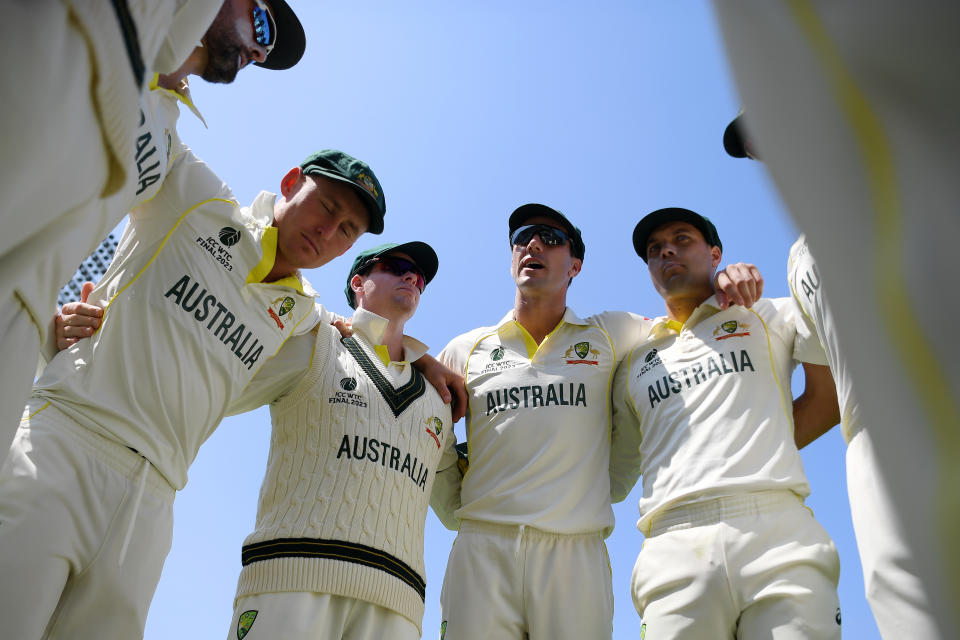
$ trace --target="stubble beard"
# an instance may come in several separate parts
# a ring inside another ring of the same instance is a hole
[[[213,83],[233,83],[240,69],[238,63],[242,50],[233,33],[224,23],[222,11],[217,16],[205,35],[204,44],[207,51],[207,64],[201,76],[205,81]]]

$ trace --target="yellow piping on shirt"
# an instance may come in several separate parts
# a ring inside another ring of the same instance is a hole
[[[840,54],[808,0],[788,0],[788,4],[800,28],[823,66],[838,103],[847,120],[862,157],[874,211],[877,237],[876,255],[883,257],[885,269],[873,269],[876,279],[873,284],[876,296],[887,304],[880,320],[885,326],[889,344],[902,362],[917,398],[932,428],[940,489],[937,498],[943,540],[955,540],[960,533],[960,519],[956,515],[960,509],[960,496],[954,490],[960,480],[960,468],[953,464],[960,454],[960,432],[955,428],[960,422],[960,409],[946,381],[949,380],[928,339],[911,319],[910,311],[917,308],[910,299],[900,241],[904,214],[896,186],[897,182],[892,150],[880,120],[844,65]],[[949,569],[945,573],[952,582],[955,594],[960,590],[960,555],[956,544],[943,544],[942,549],[947,553]]]
[[[104,308],[103,318],[105,319],[106,314],[113,302],[147,270],[163,249],[167,242],[188,214],[205,204],[211,202],[222,202],[231,206],[236,206],[235,202],[226,199],[218,198],[212,198],[198,203],[184,212],[178,219],[172,228],[168,231],[150,259],[137,273],[133,278],[117,291],[115,295],[108,301]]]
[[[479,344],[488,337],[498,334],[499,326],[497,329],[489,333],[479,336],[468,352],[462,374],[464,378],[464,386],[468,389],[467,406],[465,420],[465,425],[466,439],[469,456],[470,443],[471,423],[470,400],[467,374],[469,367],[469,360],[476,350]],[[467,467],[467,472],[469,472],[469,463]]]
[[[791,435],[793,435],[794,427],[793,412],[792,405],[787,408],[786,398],[790,396],[784,392],[784,387],[778,377],[776,364],[774,361],[772,347],[770,343],[770,333],[768,328],[762,317],[754,310],[751,308],[747,310],[759,319],[764,329],[772,376],[780,393],[781,404],[789,425],[791,426]]]

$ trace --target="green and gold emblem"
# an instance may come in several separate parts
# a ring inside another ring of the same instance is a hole
[[[255,620],[258,614],[258,610],[249,610],[242,613],[239,618],[237,629],[237,636],[238,640],[242,640],[247,635]]]

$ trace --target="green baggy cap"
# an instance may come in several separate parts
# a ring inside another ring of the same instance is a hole
[[[322,150],[311,155],[299,165],[304,174],[323,176],[351,184],[359,191],[368,211],[370,220],[368,231],[374,234],[382,233],[386,206],[382,188],[371,168],[365,163],[339,150]]]
[[[353,276],[366,270],[378,256],[394,253],[404,253],[410,256],[414,262],[423,272],[425,284],[429,284],[436,274],[438,269],[438,259],[437,255],[430,245],[419,241],[413,241],[405,243],[387,243],[363,251],[357,255],[353,262],[347,277],[347,285],[345,289],[345,293],[349,306],[355,309],[356,305],[353,291],[350,285]]]

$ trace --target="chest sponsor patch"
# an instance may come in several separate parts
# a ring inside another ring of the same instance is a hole
[[[234,246],[240,241],[241,237],[239,230],[231,227],[223,227],[216,235],[210,234],[205,237],[199,235],[194,242],[209,254],[217,262],[230,273],[233,269],[232,260],[232,255],[227,249],[227,247]]]

